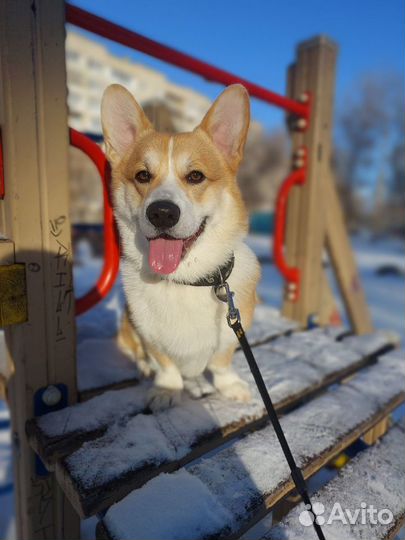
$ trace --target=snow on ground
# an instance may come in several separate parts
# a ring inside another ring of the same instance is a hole
[[[359,235],[351,239],[355,254],[362,283],[375,327],[379,329],[394,331],[401,337],[403,347],[405,342],[405,327],[404,323],[405,303],[405,246],[403,241],[395,238],[372,240],[365,235]],[[281,306],[283,280],[273,264],[263,264],[262,269],[262,278],[259,288],[259,293],[264,302],[277,307]],[[264,260],[269,257],[272,242],[265,236],[250,236],[248,242],[254,251]],[[377,270],[385,266],[390,266],[398,271],[397,275],[389,274],[381,276],[377,276]],[[338,298],[338,290],[331,268],[327,268],[328,277],[337,298]],[[341,313],[344,314],[343,305],[339,298],[338,303]]]
[[[401,337],[403,348],[405,340],[404,316],[405,308],[404,280],[405,270],[405,248],[403,242],[397,239],[382,239],[373,242],[365,236],[359,235],[352,240],[359,268],[361,278],[376,328],[394,331]],[[118,327],[124,301],[119,280],[111,295],[92,311],[82,316],[78,321],[78,342],[82,350],[86,351],[86,342],[91,339],[103,339],[114,336]],[[5,403],[0,401],[0,538],[4,540],[15,539],[14,515],[12,495],[9,489],[4,489],[12,480],[10,440],[9,430],[1,427],[3,421],[9,416]],[[271,243],[268,237],[260,236],[250,236],[248,242],[262,260],[262,277],[259,287],[259,295],[265,303],[277,308],[281,305],[283,280],[271,261],[270,253]],[[79,263],[75,269],[75,279],[76,295],[81,295],[95,282],[100,270],[100,261],[92,258],[88,248],[84,243],[80,248],[77,258]],[[90,539],[94,526],[94,519],[84,521],[83,535]],[[377,270],[383,267],[388,267],[398,271],[377,276]],[[0,333],[0,367],[4,359],[4,350],[3,335]],[[329,267],[328,272],[332,286],[336,291],[336,286]],[[82,368],[84,376],[88,376],[84,364]]]

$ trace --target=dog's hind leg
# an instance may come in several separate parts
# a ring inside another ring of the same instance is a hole
[[[150,377],[152,373],[151,367],[147,359],[144,346],[140,337],[137,333],[129,317],[128,309],[126,309],[123,315],[119,331],[117,337],[117,342],[118,346],[122,352],[133,360],[144,377]]]

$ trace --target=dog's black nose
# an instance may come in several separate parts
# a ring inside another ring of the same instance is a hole
[[[176,225],[179,220],[180,216],[180,208],[175,204],[167,200],[160,200],[152,203],[147,207],[146,212],[147,217],[154,226],[159,229],[168,229]]]

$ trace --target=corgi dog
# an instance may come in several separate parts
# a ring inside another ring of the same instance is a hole
[[[191,132],[172,135],[156,132],[136,100],[123,86],[113,84],[104,91],[101,108],[101,115],[106,153],[112,169],[112,199],[121,242],[121,271],[127,306],[118,337],[119,346],[133,358],[144,376],[155,375],[148,399],[149,409],[156,411],[178,403],[184,386],[184,380],[208,372],[216,390],[229,399],[246,401],[250,399],[249,387],[232,368],[231,362],[238,342],[226,319],[227,305],[218,299],[211,284],[217,279],[218,272],[225,273],[245,328],[250,327],[256,302],[256,287],[260,273],[258,261],[244,241],[248,227],[247,213],[236,179],[236,174],[242,157],[250,120],[249,99],[246,89],[240,85],[229,86],[215,101],[198,127]]]

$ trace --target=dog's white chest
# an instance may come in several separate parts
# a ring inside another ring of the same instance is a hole
[[[213,290],[209,287],[199,287],[179,285],[162,281],[161,283],[147,284],[129,272],[124,272],[124,285],[132,317],[136,327],[147,342],[156,347],[174,361],[182,374],[187,377],[192,377],[202,373],[215,352],[225,349],[234,342],[234,336],[226,321],[226,306],[215,297]]]

